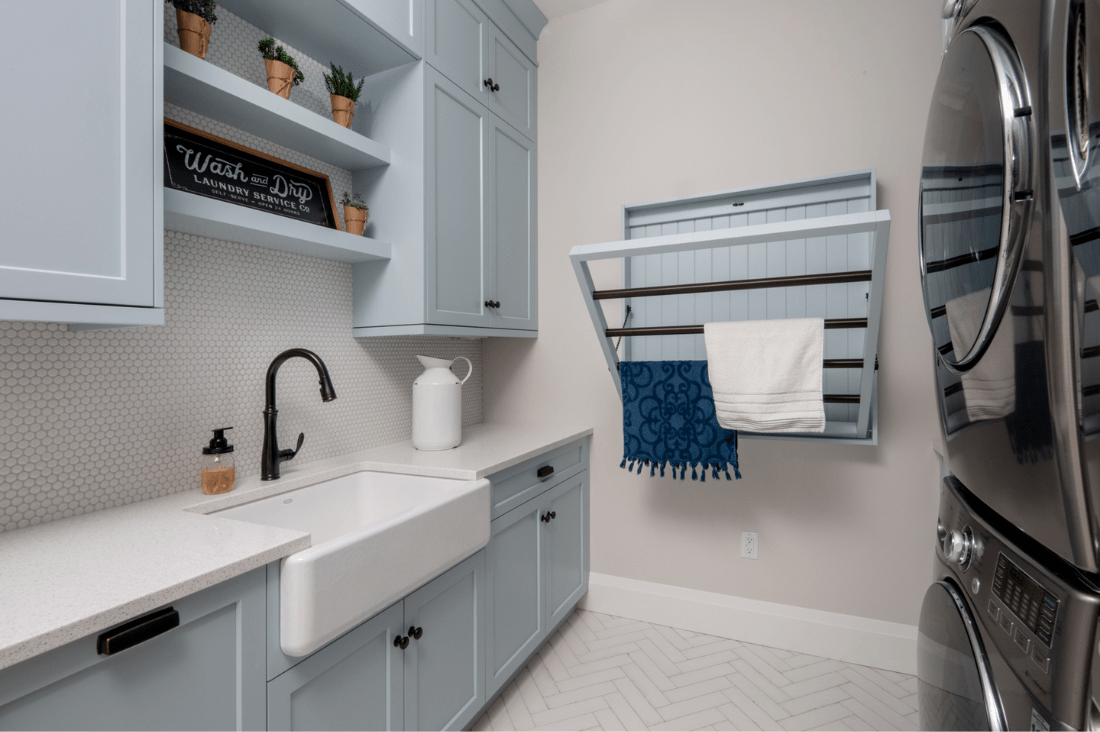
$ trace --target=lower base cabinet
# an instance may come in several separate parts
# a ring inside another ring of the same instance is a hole
[[[33,730],[197,730],[262,729],[266,726],[264,675],[265,645],[265,573],[262,568],[173,602],[170,608],[178,613],[179,626],[117,653],[102,656],[97,650],[99,634],[91,635],[0,671],[0,729]]]
[[[484,704],[482,641],[484,617],[485,577],[484,551],[480,551],[327,646],[268,683],[268,728],[274,730],[445,730],[465,728]]]
[[[488,587],[486,650],[486,686],[490,697],[524,666],[555,628],[568,617],[588,588],[588,471],[583,471],[565,480],[492,521],[491,539],[487,549]]]

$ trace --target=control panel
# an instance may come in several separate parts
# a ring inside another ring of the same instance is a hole
[[[1059,604],[1059,600],[1025,573],[1002,553],[999,555],[992,587],[993,594],[1046,646],[1050,648],[1055,620]]]

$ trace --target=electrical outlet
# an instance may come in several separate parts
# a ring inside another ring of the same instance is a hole
[[[753,532],[742,532],[741,551],[741,556],[746,559],[758,560],[758,534]]]

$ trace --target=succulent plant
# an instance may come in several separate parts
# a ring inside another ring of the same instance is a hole
[[[217,17],[214,12],[216,8],[216,0],[171,0],[174,7],[179,10],[197,15],[206,21],[212,26],[217,22]]]
[[[290,66],[295,69],[294,86],[299,85],[304,79],[304,74],[298,67],[295,60],[287,53],[282,46],[275,46],[275,40],[269,37],[260,41],[258,45],[258,49],[264,59],[279,61]]]
[[[368,206],[362,199],[361,194],[357,193],[352,193],[349,198],[349,192],[344,191],[340,203],[344,206],[348,206],[367,211],[369,210]]]

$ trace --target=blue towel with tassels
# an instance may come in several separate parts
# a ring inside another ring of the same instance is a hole
[[[651,477],[659,467],[661,477],[670,465],[674,479],[678,470],[682,480],[690,466],[692,479],[697,480],[700,473],[704,482],[708,469],[718,479],[720,469],[731,480],[729,466],[739,480],[736,431],[721,428],[717,422],[706,360],[698,361],[623,361],[619,366],[623,397],[624,460],[619,466],[640,473],[648,465]]]

